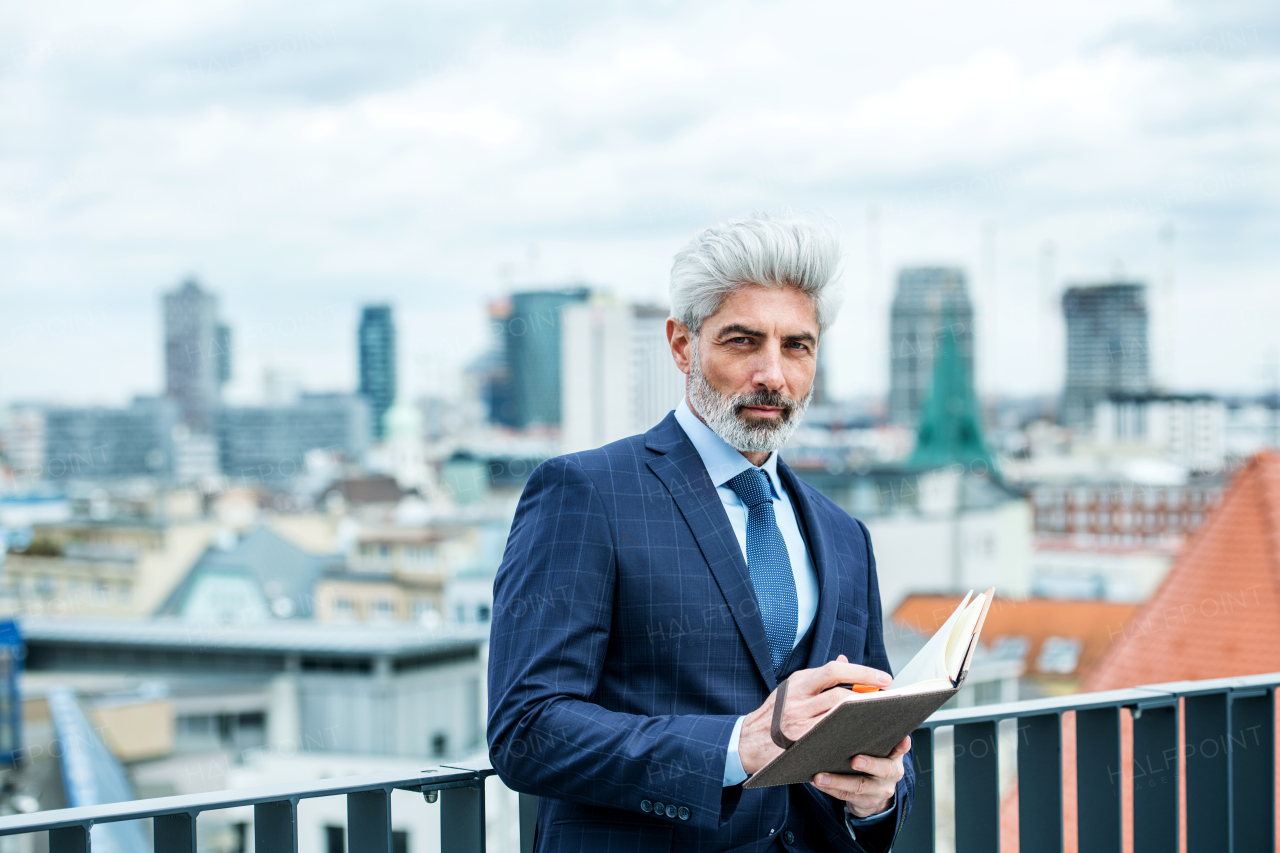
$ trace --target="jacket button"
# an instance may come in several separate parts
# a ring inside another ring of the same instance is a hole
[[[646,813],[650,813],[653,809],[653,805],[651,801],[647,799],[642,799],[640,806],[642,812]]]
[[[690,810],[686,807],[681,806],[678,810],[678,815],[679,819],[687,821],[690,817]]]
[[[667,805],[665,809],[665,813],[668,818],[675,818],[677,814],[677,807],[673,805]]]
[[[656,802],[653,804],[654,814],[661,817],[664,813],[664,804],[660,802]]]
[[[783,839],[785,843],[789,845],[794,844],[795,840],[795,834],[790,830],[786,830],[783,834]]]

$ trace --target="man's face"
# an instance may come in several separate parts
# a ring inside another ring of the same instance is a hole
[[[767,287],[752,284],[741,287],[725,299],[718,311],[704,322],[695,342],[681,323],[668,320],[668,335],[677,364],[689,377],[689,403],[717,434],[741,451],[772,451],[790,436],[807,405],[815,377],[819,329],[813,299],[794,287]]]

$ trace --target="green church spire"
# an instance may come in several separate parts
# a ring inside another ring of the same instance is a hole
[[[918,430],[916,447],[907,464],[915,467],[941,468],[957,463],[964,465],[970,472],[998,477],[999,472],[984,440],[975,393],[968,380],[954,334],[948,333],[943,336],[935,353],[930,394],[922,410]]]

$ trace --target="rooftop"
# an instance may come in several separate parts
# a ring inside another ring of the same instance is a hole
[[[982,642],[991,647],[1023,647],[1023,660],[1028,674],[1085,678],[1096,666],[1140,605],[1105,601],[1043,598],[1015,600],[997,596],[990,609],[982,633]],[[893,614],[893,621],[930,634],[937,630],[964,597],[957,594],[915,594],[907,597]]]
[[[1189,537],[1183,551],[1150,601],[1126,620],[1116,642],[1088,680],[1086,689],[1099,690],[1162,682],[1248,675],[1280,670],[1280,454],[1266,450],[1254,456],[1237,475],[1203,525]]]

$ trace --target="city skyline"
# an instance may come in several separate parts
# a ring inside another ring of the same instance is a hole
[[[1274,382],[1264,369],[1274,349],[1264,317],[1280,312],[1269,229],[1277,204],[1265,194],[1279,163],[1268,133],[1277,13],[1263,3],[1219,7],[1091,3],[1056,12],[994,5],[873,10],[828,3],[699,8],[655,0],[617,8],[568,3],[498,17],[478,10],[289,10],[288,6],[183,10],[148,28],[131,27],[128,7],[88,31],[34,8],[0,12],[13,45],[0,69],[0,100],[15,123],[0,152],[13,167],[0,236],[9,264],[5,310],[15,330],[0,348],[0,399],[127,400],[158,372],[148,327],[153,293],[191,269],[220,294],[245,369],[226,388],[233,400],[271,363],[299,372],[310,387],[350,386],[354,377],[346,317],[352,306],[379,299],[397,304],[409,391],[454,390],[464,362],[455,339],[482,340],[485,301],[517,284],[589,280],[631,301],[664,301],[671,257],[696,229],[758,207],[828,214],[846,234],[846,306],[832,336],[828,383],[834,397],[883,392],[887,379],[886,317],[896,268],[932,263],[966,268],[987,341],[977,359],[979,393],[1057,390],[1061,371],[1032,356],[1062,330],[1047,309],[1064,287],[1122,277],[1146,280],[1158,298],[1171,269],[1176,283],[1172,334],[1156,305],[1153,338],[1179,344],[1171,363],[1154,368],[1173,390],[1262,390]],[[914,38],[877,40],[876,32],[913,32],[921,15],[935,24]]]

